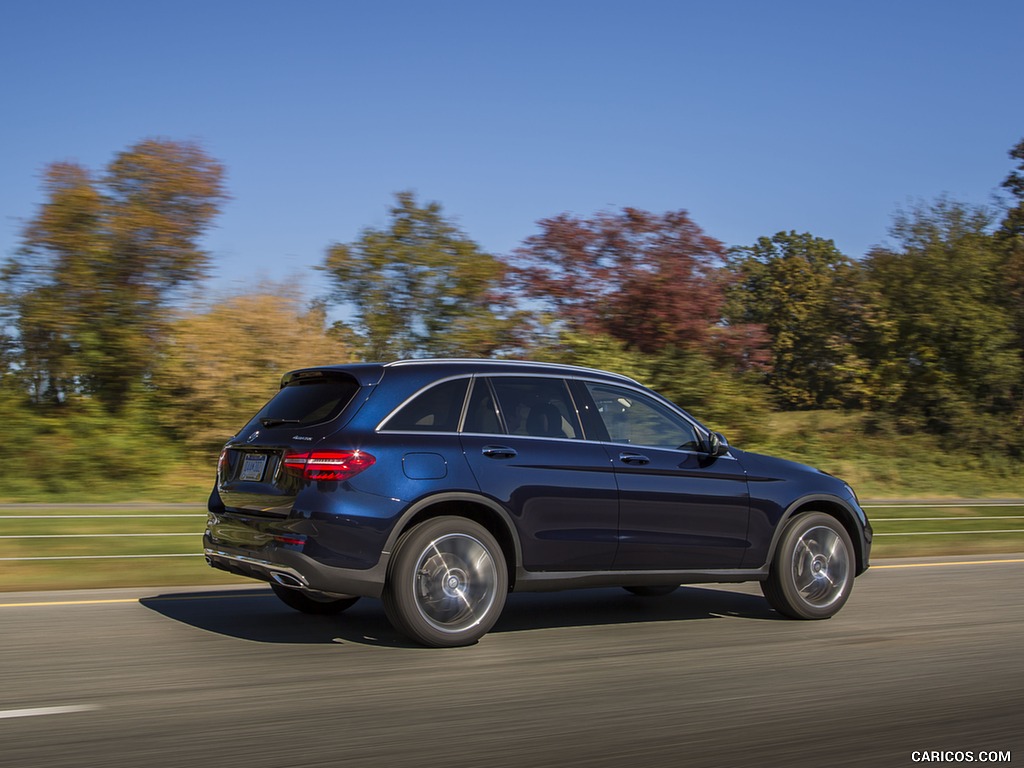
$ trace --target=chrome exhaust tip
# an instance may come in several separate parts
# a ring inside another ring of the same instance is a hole
[[[273,581],[284,587],[295,589],[299,589],[304,587],[304,585],[299,579],[292,575],[287,573],[277,571],[273,571],[269,573]]]

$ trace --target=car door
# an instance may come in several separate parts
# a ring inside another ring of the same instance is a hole
[[[713,457],[703,450],[704,441],[700,428],[664,403],[636,388],[588,381],[583,385],[592,402],[585,405],[597,413],[606,432],[607,441],[602,443],[615,472],[620,497],[619,540],[614,569],[668,569],[697,570],[738,568],[748,545],[749,494],[742,465],[730,455]]]
[[[482,491],[503,505],[511,515],[519,533],[524,568],[531,571],[609,570],[612,566],[618,533],[618,492],[611,463],[601,444],[584,440],[575,404],[563,379],[549,376],[496,375],[475,378],[461,436],[464,453]]]

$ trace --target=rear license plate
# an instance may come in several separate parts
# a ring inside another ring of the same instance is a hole
[[[243,481],[254,481],[258,482],[262,479],[267,461],[267,454],[250,454],[245,456],[240,474],[239,479]]]

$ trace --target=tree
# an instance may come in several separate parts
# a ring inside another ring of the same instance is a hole
[[[729,290],[728,316],[733,322],[762,324],[770,339],[773,367],[766,380],[779,403],[790,408],[817,408],[851,404],[865,399],[869,368],[856,352],[868,320],[862,299],[862,278],[858,265],[839,251],[832,241],[791,231],[760,238],[753,246],[732,248],[728,267],[736,279]]]
[[[387,226],[382,229],[366,228],[354,243],[330,245],[323,268],[329,274],[334,288],[330,299],[350,311],[353,320],[338,324],[356,350],[367,360],[384,360],[402,357],[464,355],[487,356],[507,342],[511,323],[496,313],[493,292],[505,268],[495,257],[487,253],[444,217],[440,203],[418,204],[412,192],[398,192]]]
[[[1012,319],[1018,342],[1018,347],[1024,355],[1024,138],[1009,151],[1010,158],[1018,163],[1001,185],[1010,193],[1011,198],[997,235],[1004,253],[1004,265],[1003,270],[1006,286],[1005,303]]]
[[[897,216],[891,232],[899,246],[873,249],[864,264],[878,310],[892,325],[892,338],[877,360],[900,370],[901,383],[889,407],[900,415],[919,419],[935,432],[955,435],[961,443],[993,445],[999,438],[1020,447],[1020,428],[1012,423],[1020,418],[1019,388],[1024,372],[1024,365],[1005,300],[1004,255],[990,229],[992,218],[990,211],[942,199],[931,206],[921,206]]]
[[[623,342],[627,348],[650,354],[671,350],[684,350],[727,359],[743,368],[763,364],[758,328],[732,327],[722,325],[723,285],[718,267],[725,253],[721,243],[705,234],[683,210],[658,214],[625,207],[620,213],[602,212],[586,220],[566,214],[539,221],[540,232],[528,238],[512,255],[506,295],[524,298],[544,310],[539,317],[549,319],[552,333],[602,334]],[[539,325],[533,335],[544,335]]]
[[[327,332],[323,307],[302,308],[298,297],[279,287],[269,286],[256,293],[230,297],[207,309],[182,311],[168,324],[167,336],[150,379],[157,423],[192,451],[215,451],[278,390],[282,373],[301,367],[350,362],[353,353],[343,341]]]
[[[72,391],[96,396],[109,410],[118,410],[148,374],[160,338],[168,305],[181,288],[204,277],[210,256],[197,244],[224,202],[223,169],[195,144],[149,138],[118,154],[100,177],[75,163],[54,163],[44,174],[46,201],[25,228],[19,253],[4,266],[3,275],[10,306],[15,313],[22,374],[35,401],[62,402]]]

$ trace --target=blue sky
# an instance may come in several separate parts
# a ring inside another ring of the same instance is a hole
[[[568,211],[582,216],[628,205],[659,212],[684,208],[706,232],[730,245],[751,244],[758,236],[793,229],[832,239],[854,258],[884,239],[896,208],[943,195],[986,205],[1012,166],[1006,152],[1024,136],[1022,87],[1024,4],[1018,0],[860,2],[430,2],[72,2],[0,0],[0,257],[13,253],[23,224],[40,204],[39,173],[50,162],[70,159],[99,170],[119,151],[148,136],[195,140],[226,166],[231,200],[204,244],[213,252],[214,291],[245,291],[264,279],[298,281],[315,293],[325,279],[311,271],[330,243],[352,241],[364,227],[383,225],[394,192],[412,188],[422,200],[438,200],[467,234],[493,253],[507,253],[536,230],[536,220]]]

